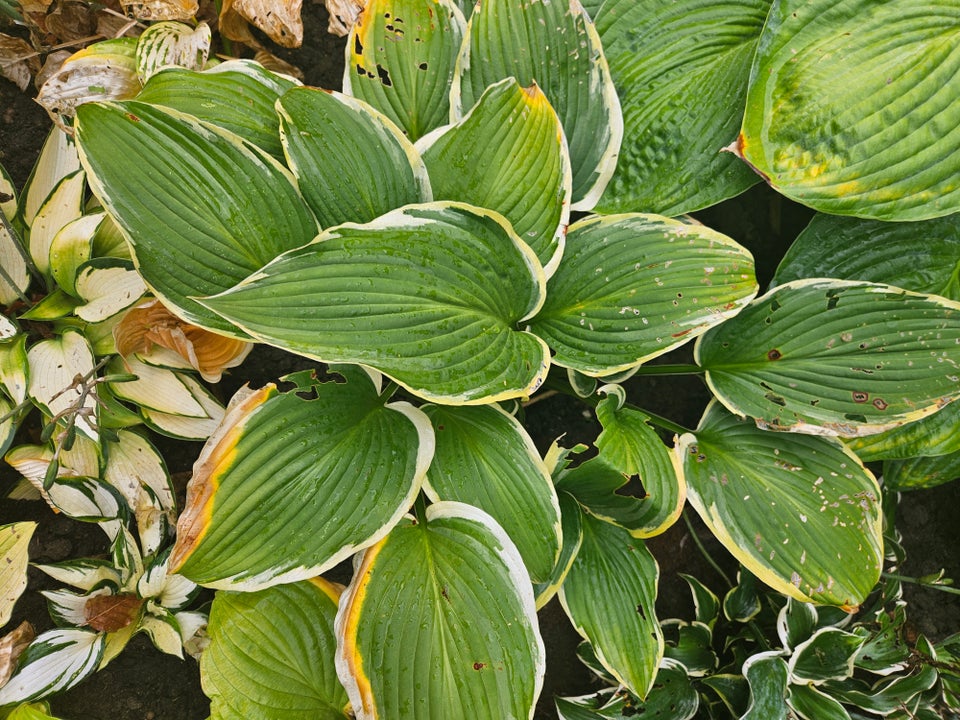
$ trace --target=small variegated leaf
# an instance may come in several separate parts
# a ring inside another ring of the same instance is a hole
[[[22,333],[11,340],[0,343],[0,385],[12,401],[18,405],[26,399],[28,383],[27,376],[29,365],[26,349],[27,333]]]
[[[37,523],[24,521],[0,526],[0,626],[5,625],[10,619],[15,603],[27,586],[28,546]]]
[[[50,250],[55,237],[64,226],[81,217],[86,185],[86,177],[84,172],[78,171],[66,177],[54,188],[50,195],[38,210],[30,227],[29,240],[30,254],[38,270],[43,273],[50,273]]]
[[[53,238],[48,253],[51,275],[61,289],[78,298],[76,287],[77,272],[82,265],[91,258],[94,236],[107,215],[103,212],[82,216],[64,225]]]
[[[184,382],[184,376],[174,371],[150,366],[133,357],[129,357],[125,361],[118,358],[111,361],[106,368],[109,374],[120,374],[131,373],[137,376],[136,380],[114,383],[110,383],[111,390],[118,398],[132,402],[152,411],[203,419],[208,417],[208,413]]]
[[[826,627],[818,630],[808,639],[798,645],[794,650],[788,663],[788,669],[792,683],[820,685],[831,680],[844,680],[853,676],[855,658],[866,638],[832,627]]]
[[[13,217],[2,214],[0,218],[0,267],[2,271],[0,275],[0,303],[8,305],[25,295],[31,280],[24,256],[25,252],[20,239],[13,229],[9,221]],[[4,190],[0,188],[0,195]]]
[[[150,612],[145,613],[139,624],[139,629],[145,632],[150,638],[155,647],[162,652],[178,657],[183,659],[183,648],[179,624],[173,614],[162,608],[156,608]]]
[[[132,38],[120,38],[92,44],[69,57],[57,72],[45,81],[37,96],[37,101],[50,112],[72,117],[78,106],[89,102],[133,98],[142,87],[137,74],[135,54],[136,41]]]
[[[222,404],[203,386],[199,382],[185,374],[180,374],[180,380],[191,392],[203,409],[207,417],[199,418],[161,412],[142,407],[140,409],[144,421],[147,426],[158,433],[182,440],[206,440],[218,427],[224,416],[225,410]]]
[[[102,586],[106,585],[115,590],[120,590],[121,578],[119,571],[107,561],[89,558],[83,558],[54,564],[39,564],[34,566],[57,581],[67,584],[84,591],[89,592]]]
[[[75,315],[88,322],[95,323],[117,315],[137,302],[147,291],[147,286],[130,261],[111,258],[97,258],[83,264],[79,269],[76,278],[76,287],[77,295],[86,302],[75,309]]]
[[[36,637],[20,658],[18,668],[7,684],[0,688],[0,705],[7,705],[39,699],[67,689],[76,685],[96,670],[104,650],[105,634],[86,630],[69,628],[48,631]]]
[[[138,433],[128,430],[119,430],[115,441],[111,439],[104,442],[104,453],[106,457],[104,480],[119,490],[131,508],[136,508],[139,488],[145,486],[149,488],[153,496],[157,498],[161,509],[170,513],[172,520],[175,515],[176,506],[173,486],[163,458],[150,441]]]
[[[33,222],[37,212],[57,185],[66,177],[81,169],[78,153],[72,137],[68,135],[59,127],[54,124],[43,146],[25,187],[19,198],[18,214],[25,225],[29,227]]]
[[[788,673],[787,664],[779,651],[770,651],[753,655],[744,663],[742,671],[750,686],[750,703],[746,713],[739,720],[790,720],[790,711],[786,701],[788,690]]]
[[[141,33],[136,46],[136,69],[140,82],[144,83],[161,69],[171,65],[179,66],[191,70],[200,70],[206,65],[210,49],[212,34],[209,26],[204,22],[198,24],[195,28],[180,22],[166,21],[151,25]]]
[[[27,390],[29,397],[53,417],[66,413],[73,414],[76,427],[94,441],[99,439],[96,420],[98,408],[94,388],[83,394],[76,379],[88,383],[92,381],[95,363],[94,357],[89,345],[82,333],[68,329],[61,336],[40,341],[31,346],[27,353],[29,365],[29,381]]]
[[[581,516],[581,508],[573,496],[565,492],[558,492],[558,503],[561,513],[561,536],[563,541],[559,556],[549,577],[545,582],[534,584],[534,590],[537,612],[541,609],[556,595],[564,581],[582,544],[583,536]]]

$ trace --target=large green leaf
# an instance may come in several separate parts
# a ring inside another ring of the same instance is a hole
[[[514,326],[537,311],[544,297],[544,271],[530,248],[520,241],[500,214],[456,203],[436,203],[402,208],[363,226],[349,224],[326,231],[312,244],[282,256],[236,288],[201,301],[261,341],[323,361],[361,363],[383,372],[419,396],[449,404],[480,403],[530,394],[540,383],[550,363],[544,342]]]
[[[582,517],[583,541],[560,591],[561,603],[579,633],[589,641],[602,665],[634,694],[644,698],[652,687],[664,649],[662,632],[656,618],[654,602],[656,598],[659,570],[656,562],[641,540],[634,539],[626,530],[583,513]]]
[[[392,122],[364,102],[338,93],[309,88],[298,88],[285,93],[276,108],[280,114],[283,144],[291,168],[298,179],[301,191],[323,228],[350,222],[368,222],[400,206],[432,199],[426,167],[412,145]]]
[[[778,267],[773,281],[774,285],[805,278],[831,278],[885,283],[917,292],[943,295],[949,299],[960,301],[960,214],[912,223],[897,223],[821,214],[817,214],[795,240]]]
[[[615,173],[596,208],[602,212],[644,211],[673,216],[711,205],[745,190],[760,180],[732,155],[719,151],[735,137],[740,127],[750,65],[771,0],[687,0],[665,3],[660,0],[608,0],[594,17],[623,107],[625,134]]]
[[[279,132],[279,120],[274,108],[277,98],[298,83],[290,78],[272,73],[259,64],[249,60],[231,60],[201,72],[178,67],[168,67],[151,76],[135,99],[176,109],[226,129],[251,142],[279,159],[283,158]]]
[[[428,406],[423,408],[434,428],[436,447],[425,488],[432,500],[452,500],[476,506],[490,514],[504,529],[517,547],[533,581],[544,581],[549,577],[557,561],[561,548],[560,509],[550,474],[540,457],[532,440],[518,421],[495,405],[473,407]]]
[[[895,220],[916,220],[941,216],[960,211],[960,131],[960,9],[954,0],[781,0],[774,3],[762,35],[751,74],[744,120],[738,146],[743,156],[782,194],[827,213]]]
[[[764,427],[845,436],[875,433],[931,414],[960,394],[958,366],[960,342],[960,304],[935,296],[917,294],[887,285],[836,280],[810,279],[786,283],[754,301],[739,315],[701,337],[695,351],[698,363],[707,371],[707,382],[717,397],[734,412],[753,417]]]
[[[921,456],[941,456],[960,451],[960,433],[956,432],[960,424],[960,402],[955,401],[935,413],[910,423],[872,435],[853,438],[846,441],[848,446],[865,462],[883,459],[897,459]]]
[[[239,334],[232,325],[191,299],[228,289],[284,251],[306,244],[317,232],[316,223],[287,171],[269,156],[242,141],[238,136],[176,111],[137,102],[82,105],[78,110],[76,129],[77,142],[94,192],[123,230],[132,247],[137,268],[153,291],[186,321],[227,334]]]
[[[346,693],[338,681],[334,664],[336,645],[333,625],[341,589],[320,577],[250,593],[218,592],[211,607],[208,628],[210,643],[201,656],[201,680],[205,694],[211,699],[211,717],[221,720],[245,720],[268,717],[272,720],[300,720],[307,717],[317,720],[346,720]]]
[[[602,376],[637,366],[684,343],[736,313],[757,293],[752,255],[729,238],[705,227],[653,215],[632,214],[582,220],[569,228],[563,261],[549,282],[546,303],[530,324],[530,331],[543,338],[554,352],[553,363],[594,376]]]
[[[559,0],[555,2],[526,2],[522,0],[484,0],[471,16],[451,92],[453,117],[460,117],[476,103],[488,86],[513,76],[524,88],[536,83],[542,90],[560,118],[569,147],[572,173],[572,210],[589,210],[595,205],[614,170],[623,134],[623,121],[619,102],[596,28],[576,0]]]
[[[370,0],[363,9],[347,40],[343,88],[345,93],[364,100],[391,119],[414,141],[433,129],[448,122],[450,103],[448,93],[466,23],[460,10],[452,0]]]
[[[407,510],[420,486],[432,453],[434,437],[427,418],[406,403],[384,404],[372,382],[359,368],[341,369],[348,383],[327,382],[281,395],[273,385],[235,397],[219,430],[210,438],[196,464],[170,563],[171,570],[209,587],[249,590],[312,577],[382,538]],[[310,400],[300,394],[316,393]]]
[[[393,720],[492,720],[531,718],[544,674],[544,651],[537,624],[531,587],[519,553],[495,521],[477,508],[454,502],[442,502],[428,507],[424,523],[403,522],[363,555],[337,614],[338,651],[337,668],[358,719],[389,718]]]
[[[559,119],[538,86],[523,88],[511,77],[488,88],[470,112],[457,123],[425,138],[418,145],[429,172],[435,199],[462,201],[499,211],[508,219],[519,236],[533,248],[548,274],[552,273],[561,257],[570,207],[571,180],[569,156]]]
[[[861,603],[878,580],[882,561],[880,490],[873,475],[837,439],[792,433],[777,433],[758,429],[751,420],[739,418],[714,401],[708,408],[695,434],[685,434],[679,439],[678,452],[682,455],[690,502],[723,545],[756,576],[776,590],[802,601],[854,607]]]
[[[907,490],[931,488],[960,478],[960,449],[947,454],[931,457],[920,457],[891,460],[884,463],[883,468],[883,475],[885,487],[894,490]]]

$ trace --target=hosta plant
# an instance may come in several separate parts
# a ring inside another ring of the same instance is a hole
[[[958,139],[948,131],[960,114],[956,8],[949,2],[826,0],[541,3],[489,0],[472,7],[449,0],[370,0],[347,40],[343,93],[298,86],[247,63],[205,71],[160,70],[133,100],[80,104],[72,128],[94,196],[119,228],[146,287],[181,321],[238,341],[272,344],[325,365],[237,395],[197,461],[168,568],[217,592],[200,671],[215,717],[531,718],[545,667],[535,610],[556,595],[603,670],[636,697],[645,698],[670,660],[654,609],[659,567],[643,541],[675,523],[686,501],[751,574],[794,602],[854,610],[866,600],[882,571],[881,486],[857,453],[869,442],[874,457],[946,457],[959,387],[960,307],[956,284]],[[762,177],[783,194],[822,211],[807,236],[820,232],[859,252],[851,263],[813,243],[799,245],[760,296],[752,255],[736,241],[684,215],[741,192]],[[556,444],[541,458],[523,424],[525,402],[559,389],[594,410],[603,430],[590,447]],[[694,430],[627,403],[630,376],[636,374],[700,373],[714,397]],[[938,246],[951,262],[921,272],[909,256],[920,241]],[[650,361],[694,340],[692,363],[665,365]],[[334,585],[322,574],[349,558],[355,569],[348,587]],[[945,424],[934,447],[925,440],[938,423]]]

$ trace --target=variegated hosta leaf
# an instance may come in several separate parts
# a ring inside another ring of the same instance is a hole
[[[358,561],[354,579],[341,602],[336,621],[338,640],[337,670],[358,719],[389,718],[399,720],[496,720],[532,717],[534,705],[541,689],[545,664],[530,583],[519,554],[506,534],[489,515],[476,508],[456,502],[441,502],[428,507],[423,525],[404,520]]]
[[[231,5],[234,12],[261,30],[276,43],[284,47],[299,47],[303,40],[303,25],[301,17],[302,0],[233,0],[224,4]]]
[[[290,166],[299,183],[300,189],[322,228],[327,228],[347,222],[368,222],[398,207],[432,199],[425,165],[410,142],[390,120],[362,101],[339,93],[311,88],[298,88],[285,93],[277,105],[282,142]]]
[[[931,457],[918,457],[885,461],[883,468],[884,486],[892,490],[907,490],[931,488],[951,481],[960,478],[960,449],[947,454]]]
[[[532,440],[518,421],[495,405],[473,407],[452,407],[428,406],[423,408],[434,428],[436,447],[425,488],[431,500],[452,500],[476,506],[487,512],[502,526],[516,546],[533,581],[544,581],[549,577],[557,561],[561,548],[560,511],[551,478]]]
[[[171,65],[179,66],[192,70],[201,70],[206,63],[209,54],[212,34],[208,25],[204,21],[195,28],[180,22],[166,21],[151,25],[141,33],[136,46],[136,70],[141,83],[144,83],[161,69]]]
[[[789,706],[802,720],[848,720],[851,716],[839,701],[810,684],[791,683],[786,699]],[[939,720],[939,714],[933,715],[933,720]]]
[[[953,401],[944,408],[916,421],[872,435],[854,438],[844,441],[865,463],[877,460],[912,458],[922,456],[942,456],[960,451],[960,433],[956,432],[960,424],[960,401]]]
[[[945,217],[910,223],[897,223],[821,214],[817,214],[791,245],[778,267],[772,285],[777,285],[803,278],[831,278],[885,283],[917,292],[941,295],[960,302],[960,213]]]
[[[18,668],[7,684],[0,688],[0,706],[35,700],[73,687],[96,670],[104,651],[105,634],[74,628],[49,630],[36,637],[20,658]]]
[[[580,506],[570,493],[561,492],[557,494],[561,515],[561,531],[562,545],[559,556],[549,577],[545,582],[533,584],[537,611],[541,609],[555,596],[565,579],[576,555],[579,551],[583,539],[581,513]]]
[[[318,577],[249,593],[218,592],[211,607],[208,631],[211,642],[201,656],[200,673],[204,692],[211,700],[211,715],[222,720],[246,720],[257,717],[269,717],[275,720],[298,720],[307,717],[323,720],[346,720],[347,696],[336,675],[334,664],[336,645],[334,622],[341,587]]]
[[[582,512],[583,541],[560,591],[560,601],[577,631],[590,642],[600,663],[634,694],[644,698],[652,687],[664,649],[662,633],[655,614],[655,604],[659,574],[657,563],[641,540],[633,538],[626,530]]]
[[[56,580],[87,592],[106,586],[115,592],[121,589],[122,580],[119,570],[107,561],[89,558],[81,558],[60,563],[50,564],[37,564],[35,567]]]
[[[791,720],[789,708],[786,703],[786,697],[788,693],[788,675],[787,664],[780,651],[769,651],[752,655],[743,665],[742,672],[750,685],[750,704],[745,714],[739,720]]]
[[[19,427],[20,415],[16,410],[16,406],[11,402],[4,395],[0,394],[0,454],[5,453],[12,443]]]
[[[422,482],[433,451],[433,432],[425,415],[405,403],[385,404],[360,368],[343,369],[347,384],[328,382],[314,386],[315,399],[304,399],[296,392],[280,394],[274,385],[240,394],[233,400],[222,425],[204,447],[189,486],[187,504],[178,523],[178,538],[171,559],[171,569],[203,585],[227,589],[253,589],[314,576],[383,537],[409,507]]]
[[[633,537],[648,537],[659,534],[675,522],[679,516],[685,499],[685,484],[676,459],[663,443],[654,429],[647,424],[647,416],[638,410],[622,407],[622,399],[613,393],[597,405],[597,415],[604,429],[597,441],[599,455],[562,474],[557,481],[557,489],[572,494],[589,514],[628,530]],[[636,478],[643,486],[643,496],[639,497],[618,493],[632,478]]]
[[[228,130],[251,142],[278,159],[284,158],[279,135],[279,122],[274,106],[278,97],[298,83],[294,79],[271,72],[258,63],[243,59],[224,62],[201,72],[174,67],[168,67],[151,76],[137,97],[139,101],[171,107]]]
[[[560,118],[569,147],[572,176],[572,209],[587,211],[595,205],[613,173],[623,134],[623,119],[618,98],[596,28],[576,0],[528,3],[521,0],[485,0],[471,16],[451,91],[452,117],[459,118],[476,103],[488,86],[509,77],[515,77],[522,87],[537,83]]]
[[[31,399],[52,416],[71,414],[75,419],[75,427],[93,440],[98,441],[96,392],[94,388],[83,389],[82,383],[90,384],[93,379],[95,360],[89,344],[80,332],[68,328],[61,336],[35,342],[27,352],[29,367],[29,381],[27,391]]]
[[[343,88],[345,93],[364,100],[395,122],[412,142],[430,131],[448,122],[450,111],[449,89],[466,24],[462,14],[452,0],[369,0],[347,38]]]
[[[880,490],[874,477],[849,450],[833,438],[790,433],[776,433],[758,429],[751,420],[739,418],[714,401],[707,409],[695,434],[682,435],[676,450],[682,457],[690,502],[723,545],[758,578],[780,592],[804,602],[814,602],[853,608],[861,603],[878,580],[883,556]]]
[[[907,291],[892,286],[862,282],[810,279],[783,284],[750,304],[742,313],[700,338],[694,353],[714,394],[733,412],[753,417],[762,427],[820,434],[853,436],[876,433],[928,415],[960,395],[960,303]]]
[[[66,177],[81,169],[76,147],[72,138],[60,128],[54,125],[45,141],[25,187],[19,198],[18,214],[26,226],[31,226],[37,212],[57,185]]]
[[[827,213],[893,220],[921,220],[960,211],[960,188],[955,181],[960,169],[960,138],[950,130],[960,119],[960,9],[953,0],[892,0],[879,4],[869,0],[784,0],[775,3],[767,20],[752,70],[743,125],[738,143],[740,153],[782,194]]]
[[[27,391],[27,374],[29,367],[26,350],[27,333],[22,333],[7,341],[0,343],[0,385],[15,404],[20,404],[26,399]]]
[[[62,448],[59,457],[59,477],[98,477],[100,473],[100,447],[98,443],[79,433],[70,449]],[[39,486],[53,457],[53,449],[47,445],[19,445],[8,452],[4,459],[26,478]]]
[[[62,476],[57,478],[47,491],[51,505],[68,517],[82,521],[99,523],[108,537],[114,537],[117,530],[117,520],[126,520],[127,510],[122,495],[112,486],[95,478]]]
[[[606,688],[600,691],[577,697],[555,697],[555,703],[559,720],[625,720],[627,713],[635,712],[633,705],[629,697],[617,692],[617,688]]]
[[[7,305],[11,304],[25,294],[30,284],[30,277],[24,256],[25,252],[20,239],[11,226],[10,222],[13,218],[15,210],[15,201],[4,203],[9,213],[0,211],[0,267],[2,271],[0,275],[0,303]],[[14,197],[12,193],[12,185],[8,185],[5,177],[0,175],[0,196]],[[14,205],[11,212],[9,205]]]
[[[199,403],[206,416],[202,418],[166,413],[141,406],[140,410],[144,423],[153,431],[181,440],[206,440],[217,428],[224,417],[225,409],[206,387],[187,375],[180,374],[180,380]]]
[[[741,123],[750,65],[771,0],[688,0],[666,3],[656,0],[609,0],[593,15],[622,105],[625,129],[616,169],[597,207],[602,212],[643,211],[675,216],[714,204],[738,194],[759,180],[731,154],[719,152],[736,135]]]
[[[553,363],[593,376],[601,376],[635,367],[690,340],[738,312],[758,292],[751,253],[727,237],[708,228],[652,215],[632,214],[582,220],[568,229],[564,259],[549,282],[546,303],[530,324],[530,330],[546,341],[554,353]]]
[[[51,274],[59,288],[77,298],[76,281],[77,273],[81,265],[91,259],[94,238],[99,227],[103,223],[106,215],[103,211],[93,214],[83,215],[61,227],[51,241],[48,253]]]
[[[407,206],[360,227],[350,224],[323,232],[314,243],[283,255],[234,289],[200,301],[258,340],[325,362],[361,363],[387,375],[417,395],[446,404],[477,404],[527,395],[539,386],[550,362],[544,341],[514,327],[537,311],[544,294],[544,273],[532,251],[513,233],[505,219],[496,213],[453,202]]]
[[[820,685],[830,680],[843,680],[853,676],[856,655],[865,641],[865,637],[833,627],[826,627],[818,630],[808,639],[795,648],[788,663],[788,669],[792,683]]]
[[[86,302],[75,309],[75,315],[88,322],[99,322],[116,315],[136,303],[148,291],[145,283],[130,261],[111,258],[95,258],[82,265],[77,273],[76,282],[77,295]]]
[[[203,405],[187,385],[185,375],[174,371],[148,365],[131,356],[125,361],[115,357],[107,366],[107,373],[112,374],[130,373],[138,377],[134,380],[111,383],[110,388],[116,397],[159,412],[196,418],[207,418],[208,414]]]
[[[0,215],[2,215],[8,220],[12,220],[16,214],[17,206],[17,197],[18,193],[15,185],[4,167],[0,163]]]
[[[272,158],[243,143],[239,137],[178,112],[137,102],[86,105],[78,112],[76,135],[94,192],[124,231],[132,247],[138,271],[157,295],[185,321],[229,335],[238,335],[234,327],[190,298],[225,291],[284,251],[307,243],[316,233],[316,223],[296,189],[291,176]]]
[[[81,217],[86,185],[86,177],[84,172],[78,171],[69,175],[59,182],[38,210],[30,227],[29,240],[29,251],[34,263],[41,273],[50,273],[50,251],[55,237],[64,226]]]
[[[140,486],[148,487],[159,501],[161,510],[171,512],[171,516],[175,516],[176,506],[173,486],[162,457],[150,441],[138,433],[128,430],[120,430],[116,436],[116,441],[109,439],[104,442],[104,450],[106,457],[105,480],[118,489],[127,501],[131,508],[135,508]]]
[[[64,62],[59,70],[45,81],[36,98],[37,102],[50,112],[72,117],[80,105],[91,102],[109,100],[120,100],[134,97],[141,88],[141,82],[137,74],[136,57],[136,40],[132,38],[119,38],[93,44],[73,54]]]
[[[523,88],[511,77],[488,88],[473,109],[458,122],[422,139],[417,146],[428,169],[435,199],[457,200],[496,210],[508,219],[519,236],[532,247],[549,276],[560,261],[570,209],[571,181],[570,160],[559,119],[538,86]]]
[[[0,526],[0,557],[2,561],[0,568],[0,626],[5,625],[10,619],[15,603],[27,586],[28,546],[33,533],[37,526],[35,522],[26,521]]]

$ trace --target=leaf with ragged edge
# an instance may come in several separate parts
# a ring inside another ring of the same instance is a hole
[[[93,191],[122,228],[133,250],[136,266],[148,285],[180,319],[228,335],[238,336],[236,328],[190,298],[227,290],[281,253],[310,241],[317,232],[316,223],[287,171],[271,157],[246,144],[239,137],[173,110],[136,102],[82,105],[77,115],[76,136]]]
[[[931,488],[951,481],[960,478],[960,451],[955,451],[948,454],[931,457],[920,457],[890,460],[886,461],[883,466],[883,476],[885,487],[894,490],[907,490]]]
[[[140,101],[174,108],[221,127],[242,137],[282,161],[283,153],[279,133],[279,119],[274,108],[276,101],[283,93],[297,85],[293,79],[273,73],[254,61],[239,59],[225,62],[200,72],[183,68],[167,67],[152,75],[136,98]]]
[[[98,411],[95,391],[91,391],[82,397],[80,389],[75,382],[77,377],[85,378],[88,383],[92,378],[95,360],[88,342],[81,332],[69,328],[61,336],[35,342],[27,352],[29,368],[27,393],[31,399],[52,416],[75,411],[75,427],[96,442],[99,438],[96,420]]]
[[[642,698],[651,690],[664,649],[663,636],[655,615],[655,601],[659,576],[658,565],[641,540],[633,538],[625,529],[582,513],[583,541],[560,591],[560,601],[579,634],[589,641],[602,665],[633,693]]]
[[[0,568],[0,627],[9,622],[15,603],[27,586],[28,546],[37,524],[25,521],[0,526],[0,557],[2,561]]]
[[[177,21],[162,21],[149,26],[139,36],[136,47],[136,69],[140,82],[144,83],[162,68],[171,65],[181,66],[191,70],[201,70],[206,63],[209,55],[212,35],[209,25],[203,22],[194,27]]]
[[[221,720],[245,720],[256,717],[269,717],[275,720],[298,720],[305,717],[327,720],[345,719],[346,693],[338,681],[334,666],[336,643],[333,626],[341,587],[318,577],[249,593],[218,592],[211,607],[208,628],[210,643],[201,656],[200,673],[204,692],[211,700],[211,715]]]
[[[744,663],[742,671],[750,685],[750,702],[746,713],[739,720],[790,720],[789,709],[786,703],[788,691],[788,675],[787,664],[779,651],[769,651],[753,655]]]
[[[597,415],[604,429],[597,441],[599,455],[564,473],[557,481],[557,489],[572,494],[589,514],[625,528],[634,538],[650,537],[664,531],[680,516],[685,496],[685,487],[677,460],[662,442],[654,429],[647,424],[647,416],[639,411],[622,406],[622,399],[612,392],[596,406]],[[618,492],[634,478],[643,484],[643,496],[629,495]]]
[[[36,637],[20,657],[17,671],[0,690],[0,705],[31,701],[60,692],[76,685],[96,670],[102,657],[106,638],[105,634],[79,629],[68,628],[51,630]]]
[[[623,135],[623,120],[617,95],[596,29],[578,2],[571,0],[552,2],[524,2],[520,0],[484,0],[471,16],[451,89],[452,118],[457,119],[474,106],[488,86],[512,76],[525,88],[535,83],[541,88],[560,119],[568,143],[572,176],[572,210],[588,211],[595,205],[613,172]]]
[[[763,31],[751,73],[744,120],[738,143],[740,153],[781,194],[827,213],[893,220],[921,220],[960,211],[960,186],[955,182],[960,169],[960,136],[952,130],[960,119],[960,9],[953,0],[893,0],[879,4],[870,0],[782,0],[774,4]]]
[[[539,633],[530,583],[519,554],[506,534],[489,515],[476,508],[456,502],[441,502],[428,507],[423,525],[404,521],[358,559],[354,579],[341,602],[336,621],[338,640],[337,669],[358,719],[389,718],[397,720],[499,720],[506,718],[532,718],[545,670],[543,643]]]
[[[327,228],[347,222],[368,222],[400,206],[432,200],[426,167],[411,143],[389,119],[364,102],[340,93],[309,88],[296,88],[284,94],[277,104],[282,142],[291,169],[299,181],[300,189],[322,228]]]
[[[188,488],[187,503],[178,523],[178,539],[171,556],[170,569],[200,584],[223,589],[249,590],[311,577],[381,539],[409,507],[419,488],[433,452],[433,432],[426,417],[407,403],[384,404],[372,382],[357,368],[342,371],[348,383],[325,382],[314,386],[315,399],[303,399],[295,390],[281,395],[273,385],[237,395],[219,429],[205,445]]]
[[[423,408],[434,428],[436,446],[425,488],[431,500],[452,500],[476,506],[490,514],[503,528],[517,547],[533,582],[546,581],[557,562],[561,546],[560,508],[549,472],[540,457],[532,440],[518,421],[495,405],[472,407],[427,406]]]
[[[478,404],[528,395],[539,386],[549,366],[548,349],[541,339],[514,327],[535,313],[544,299],[544,273],[532,250],[515,235],[504,218],[493,212],[457,203],[446,202],[407,206],[362,226],[350,224],[324,231],[313,244],[285,254],[230,291],[200,301],[260,341],[325,362],[361,363],[384,373],[420,397],[446,404]]]
[[[960,304],[937,296],[914,293],[883,284],[810,278],[784,284],[754,301],[736,317],[705,334],[696,345],[695,356],[713,393],[733,412],[754,417],[759,425],[772,429],[844,436],[872,434],[929,415],[960,395],[957,349],[960,345]]]
[[[450,110],[449,90],[466,23],[460,10],[452,0],[369,0],[352,29],[346,43],[346,62],[343,79],[344,92],[367,102],[392,120],[414,141],[448,121]]]
[[[955,301],[960,299],[960,214],[910,223],[898,223],[822,214],[817,214],[793,242],[777,268],[772,286],[804,278],[831,278],[885,283],[917,292],[941,295]]]
[[[617,160],[617,168],[597,206],[599,212],[645,211],[675,216],[708,206],[742,192],[760,180],[732,155],[719,151],[735,137],[741,124],[750,65],[771,0],[733,1],[699,0],[665,3],[655,0],[607,0],[594,16],[614,83],[620,95],[624,119],[624,141]]]
[[[554,352],[553,363],[593,376],[602,376],[635,367],[690,340],[738,312],[758,292],[751,253],[727,237],[708,228],[653,215],[631,214],[583,220],[569,227],[563,261],[549,281],[546,303],[530,324],[530,331],[545,340]]]
[[[571,186],[570,160],[559,119],[538,85],[522,88],[513,77],[489,87],[468,114],[457,122],[422,139],[417,146],[428,169],[435,199],[457,200],[496,210],[509,220],[517,234],[536,252],[548,275],[552,274],[562,255],[565,233],[569,218]]]
[[[716,402],[711,403],[695,433],[681,436],[676,450],[682,457],[690,502],[720,541],[753,574],[778,591],[802,601],[853,607],[862,602],[879,578],[883,555],[880,491],[874,476],[838,440],[817,436],[760,431],[751,420],[735,417]]]

